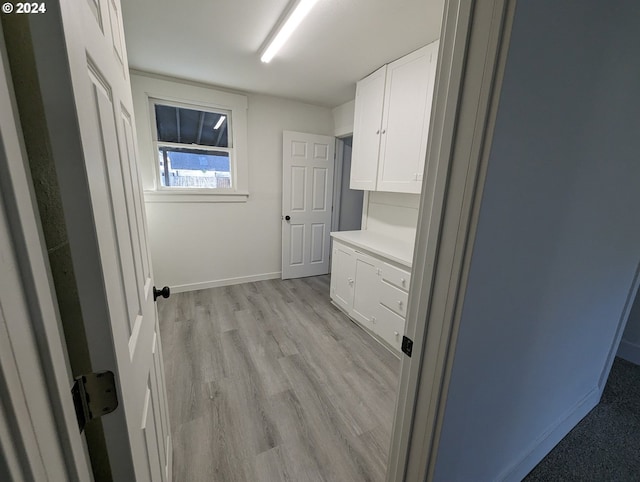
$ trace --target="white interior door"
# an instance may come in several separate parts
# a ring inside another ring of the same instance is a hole
[[[57,303],[49,282],[49,267],[46,249],[42,241],[34,194],[26,160],[26,153],[12,86],[12,80],[4,44],[0,44],[0,173],[0,245],[0,480],[19,482],[34,480],[60,480],[75,482],[92,480],[90,465],[78,427],[71,394],[72,377],[64,349]],[[0,24],[0,39],[4,34]]]
[[[334,137],[288,131],[283,131],[283,204],[282,227],[282,278],[286,279],[327,274],[329,270],[332,205],[335,142]]]
[[[60,185],[89,351],[94,371],[111,370],[116,374],[120,407],[102,419],[113,480],[145,482],[171,480],[171,445],[161,350],[140,178],[138,172],[136,140],[132,101],[119,0],[67,0],[48,4],[47,13],[32,21],[31,30],[53,156]]]

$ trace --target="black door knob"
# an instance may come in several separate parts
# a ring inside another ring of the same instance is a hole
[[[286,215],[285,218],[285,220],[289,221],[291,218],[289,215]]]
[[[158,297],[162,296],[164,298],[168,298],[170,295],[170,289],[167,285],[160,290],[159,291],[154,285],[153,289],[153,293],[154,301],[156,301]]]

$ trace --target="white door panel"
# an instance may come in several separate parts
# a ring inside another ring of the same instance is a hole
[[[64,62],[68,61],[69,80],[58,88],[72,98],[56,107],[51,101],[51,91],[44,90],[44,102],[52,119],[69,105],[74,105],[78,123],[69,122],[70,142],[80,143],[75,168],[86,172],[77,194],[69,182],[60,182],[66,212],[74,199],[85,200],[72,208],[83,212],[93,225],[79,222],[80,216],[70,215],[68,220],[72,255],[78,281],[80,299],[86,312],[88,306],[104,306],[103,310],[83,318],[93,370],[109,369],[115,372],[119,390],[119,408],[102,419],[113,480],[171,481],[171,445],[163,364],[156,309],[153,297],[153,279],[148,247],[146,223],[138,165],[135,129],[120,6],[119,0],[92,0],[88,1],[62,1],[51,9],[59,8],[65,45]],[[34,36],[39,36],[38,29],[60,28],[54,11],[47,11],[48,26],[35,24]],[[55,155],[55,162],[66,168],[64,157]],[[88,258],[84,252],[96,254]]]
[[[324,263],[326,242],[325,243],[327,232],[326,225],[322,223],[311,224],[311,240],[310,263]]]
[[[331,205],[333,185],[334,153],[334,138],[330,137],[289,131],[284,131],[283,136],[283,200],[282,231],[282,278],[286,279],[325,274],[329,272],[330,232],[332,209]]]

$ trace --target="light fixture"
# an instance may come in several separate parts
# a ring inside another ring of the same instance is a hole
[[[312,8],[318,0],[298,0],[297,4],[290,10],[285,19],[281,22],[276,34],[271,36],[271,40],[263,51],[261,58],[262,62],[267,63],[271,60],[288,39]]]
[[[225,121],[226,117],[227,116],[221,115],[219,119],[215,125],[213,129],[215,130],[219,129],[223,122]]]

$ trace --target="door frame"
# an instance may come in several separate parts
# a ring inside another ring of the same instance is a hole
[[[339,231],[340,222],[341,218],[342,194],[343,172],[345,155],[345,139],[349,138],[353,138],[353,133],[349,133],[336,138],[336,151],[334,167],[333,201],[333,203],[331,230],[333,232]],[[364,191],[363,196],[363,201],[362,212],[365,213],[365,201],[368,201],[368,191]],[[364,220],[364,215],[361,215],[361,220]]]
[[[94,480],[83,437],[79,432],[71,394],[72,378],[54,289],[24,143],[5,46],[3,42],[0,46],[0,139],[0,168],[5,175],[0,176],[0,217],[4,218],[0,226],[3,231],[1,251],[15,268],[15,272],[3,274],[0,302],[5,319],[0,314],[0,402],[0,446],[6,457],[4,468],[9,471],[9,480],[38,480],[47,478],[82,482]],[[5,37],[0,24],[0,39]]]
[[[414,340],[413,358],[403,357],[400,385],[387,476],[388,481],[433,479],[438,441],[453,358],[455,341],[479,206],[503,69],[516,0],[446,0],[444,11],[430,138],[422,195],[406,334]],[[31,191],[30,180],[25,174],[20,184],[11,176],[4,181],[14,187],[11,193],[15,198],[7,200],[9,191],[3,186],[3,206],[21,229],[11,233],[18,238],[16,246],[25,247],[16,253],[27,286],[37,286],[37,291],[25,290],[25,296],[39,296],[36,306],[39,316],[32,315],[29,323],[38,343],[40,364],[47,374],[53,374],[55,383],[44,382],[57,424],[58,445],[64,453],[68,470],[75,472],[71,480],[92,480],[79,433],[70,430],[70,419],[74,418],[68,385],[70,378],[59,318],[43,317],[45,313],[57,315],[51,280]],[[83,206],[65,204],[66,210],[82,218]],[[42,34],[34,40],[43,48],[42,56],[51,40]],[[55,91],[54,82],[42,77],[43,88]],[[39,62],[53,66],[51,58],[39,57]],[[60,144],[66,138],[60,122]],[[78,182],[77,176],[70,172],[70,182]],[[19,169],[25,170],[25,156]],[[44,21],[33,18],[28,21],[36,23]],[[18,371],[28,368],[18,364]]]
[[[414,341],[412,357],[403,356],[386,482],[433,480],[438,448],[462,307],[488,161],[511,30],[517,0],[445,0],[427,156],[426,160],[413,262],[412,278],[405,334]]]
[[[336,136],[335,141],[335,154],[334,169],[333,186],[331,231],[334,232],[339,230],[341,197],[342,172],[344,157],[344,142],[342,138]]]

